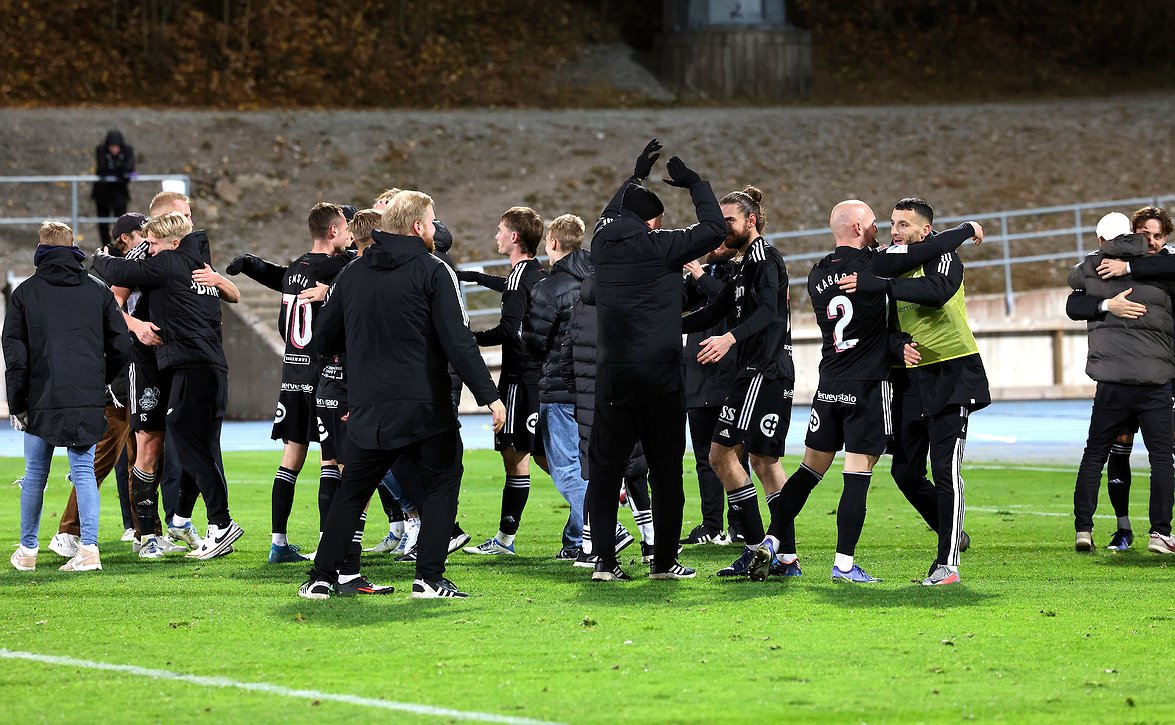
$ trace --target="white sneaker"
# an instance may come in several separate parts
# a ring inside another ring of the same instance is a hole
[[[80,541],[78,536],[66,533],[57,533],[51,539],[49,545],[49,549],[55,553],[67,558],[72,558],[76,555]]]
[[[159,559],[164,557],[166,552],[160,543],[160,537],[153,536],[144,537],[139,546],[138,557],[142,559]]]
[[[405,521],[405,532],[403,537],[403,549],[405,553],[413,551],[416,547],[420,531],[420,518],[407,518]]]
[[[160,547],[165,553],[185,552],[189,551],[187,547],[179,544],[168,535],[157,537],[157,542]]]
[[[77,554],[58,569],[62,571],[71,571],[75,572],[86,571],[101,570],[102,568],[98,547],[96,546],[79,545]]]
[[[402,537],[398,537],[390,531],[387,536],[374,546],[369,548],[364,548],[363,551],[369,553],[387,553],[395,551],[399,547]]]
[[[37,549],[28,549],[19,544],[10,558],[10,562],[13,567],[20,571],[32,571],[36,569]]]
[[[189,552],[185,557],[207,560],[230,553],[232,549],[231,545],[244,534],[243,529],[234,521],[230,521],[227,526],[221,527],[210,524],[207,530],[207,534],[199,547]]]
[[[136,533],[134,528],[126,528],[120,540],[122,542],[133,542],[136,538]]]
[[[201,545],[202,539],[190,521],[183,526],[168,526],[167,531],[169,536],[178,542],[183,542],[189,549],[196,549]]]

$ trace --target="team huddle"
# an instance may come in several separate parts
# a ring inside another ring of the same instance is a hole
[[[666,162],[667,185],[689,191],[697,221],[684,229],[663,229],[664,204],[646,183],[663,147],[653,139],[597,220],[587,249],[585,221],[567,213],[548,224],[530,207],[515,206],[501,214],[494,243],[512,266],[505,277],[457,269],[447,253],[454,240],[425,192],[390,188],[367,209],[322,202],[308,212],[311,250],[283,266],[246,253],[216,273],[204,231],[194,230],[188,197],[165,191],[151,200],[150,215],[125,214],[87,272],[68,226],[49,221],[42,226],[33,274],[10,298],[3,336],[12,424],[26,433],[20,544],[10,561],[20,571],[36,568],[40,515],[52,449],[68,448],[73,492],[49,548],[67,559],[64,571],[101,569],[97,544],[98,486],[113,470],[119,480],[126,540],[144,560],[179,552],[199,560],[229,555],[244,530],[231,518],[219,440],[229,386],[219,305],[241,297],[230,277],[243,274],[280,295],[278,327],[285,345],[272,438],[284,442],[272,489],[270,563],[311,562],[302,597],[391,593],[362,575],[362,537],[374,493],[389,523],[387,536],[366,552],[415,563],[414,598],[466,597],[445,574],[449,555],[512,556],[528,497],[532,462],[548,473],[570,509],[555,558],[590,570],[593,582],[628,581],[618,554],[637,540],[617,519],[618,504],[631,507],[651,579],[691,579],[697,573],[679,559],[684,545],[741,542],[741,553],[718,577],[802,576],[796,533],[798,516],[840,450],[845,450],[832,579],[861,584],[879,581],[855,563],[874,466],[889,451],[895,483],[938,538],[924,585],[957,584],[961,552],[968,548],[961,467],[969,414],[990,403],[986,373],[966,316],[960,245],[984,234],[975,221],[935,233],[931,204],[912,196],[894,204],[890,246],[880,247],[874,211],[858,199],[837,203],[829,217],[835,248],[813,266],[806,286],[822,339],[819,377],[800,465],[788,474],[782,465],[795,387],[788,271],[780,252],[765,239],[763,194],[752,185],[717,199],[710,185],[676,156]],[[464,457],[457,408],[463,386],[490,412],[504,470],[497,532],[476,545],[456,521]],[[296,485],[313,442],[320,446],[318,549],[307,554],[287,538]],[[501,319],[490,329],[472,332],[460,292],[462,281],[501,292]],[[687,418],[697,467],[703,522],[682,539]],[[1091,325],[1105,326],[1106,314],[1144,316],[1123,294],[1096,298]],[[493,382],[479,347],[501,346],[501,377]],[[202,497],[209,526],[202,537],[191,519]],[[1170,540],[1170,495],[1157,534]],[[1139,416],[1104,424],[1115,436]],[[1170,481],[1171,421],[1168,413],[1166,474]],[[763,520],[756,477],[769,513]]]

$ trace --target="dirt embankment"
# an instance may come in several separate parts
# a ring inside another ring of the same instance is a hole
[[[140,173],[184,172],[193,176],[196,221],[209,230],[220,266],[245,249],[283,260],[308,249],[305,214],[317,200],[365,205],[387,186],[418,188],[434,196],[438,214],[455,233],[458,260],[492,257],[494,232],[500,213],[512,205],[531,205],[546,219],[571,211],[592,223],[648,138],[655,136],[712,182],[718,194],[752,183],[764,190],[770,230],[822,227],[833,204],[845,198],[864,198],[884,219],[896,198],[915,194],[929,199],[943,215],[1153,195],[1175,190],[1170,170],[1175,164],[1174,94],[1023,103],[852,108],[770,108],[579,111],[476,110],[449,112],[366,111],[232,112],[161,111],[140,109],[0,110],[8,141],[0,158],[1,175],[92,173],[93,149],[108,128],[120,128],[136,149]],[[68,188],[8,186],[2,209],[5,217],[67,214]],[[35,228],[0,227],[0,264],[19,273],[30,271]],[[688,195],[656,182],[673,225],[691,222]],[[143,211],[154,189],[136,188],[131,209]],[[83,227],[82,246],[93,246],[97,231]]]

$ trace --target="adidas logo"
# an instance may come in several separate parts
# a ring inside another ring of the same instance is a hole
[[[730,432],[728,428],[725,428],[719,432],[718,435],[724,437],[730,437]]]

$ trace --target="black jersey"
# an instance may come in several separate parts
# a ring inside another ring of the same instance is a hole
[[[530,258],[517,263],[506,278],[501,300],[501,317],[499,323],[493,328],[475,333],[477,343],[481,346],[502,345],[501,380],[515,382],[523,380],[536,384],[541,376],[541,360],[533,357],[528,353],[522,341],[521,334],[523,320],[528,313],[531,301],[531,292],[535,284],[549,275],[538,260]]]
[[[348,255],[332,255],[310,252],[292,261],[286,269],[282,279],[282,298],[278,321],[278,330],[285,342],[282,375],[282,389],[297,392],[305,392],[313,395],[319,378],[320,367],[313,339],[315,316],[323,303],[299,299],[298,295],[305,290],[314,287],[318,282],[329,283],[350,258]]]
[[[888,345],[889,298],[885,292],[864,292],[859,289],[852,294],[845,294],[837,284],[842,277],[858,272],[867,272],[880,277],[896,277],[957,248],[975,234],[971,224],[965,223],[953,229],[929,236],[924,242],[913,245],[898,244],[882,249],[841,246],[815,264],[808,278],[808,291],[822,336],[822,351],[819,373],[821,384],[833,381],[872,381],[887,380],[889,375]]]
[[[778,251],[763,237],[758,237],[746,250],[742,263],[734,268],[725,288],[713,302],[701,311],[692,313],[683,319],[683,331],[692,332],[707,328],[718,322],[730,311],[734,310],[734,324],[729,331],[736,340],[737,379],[745,379],[761,374],[768,379],[795,380],[789,312],[788,286],[789,280],[784,260]],[[696,355],[696,348],[689,353]]]

